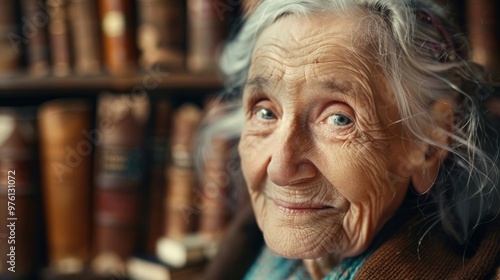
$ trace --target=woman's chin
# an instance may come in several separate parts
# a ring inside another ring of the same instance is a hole
[[[307,237],[297,239],[292,236],[296,236],[297,233],[290,229],[291,233],[285,230],[265,233],[264,231],[264,238],[267,246],[274,254],[291,259],[312,259],[319,258],[336,251],[335,247],[339,246],[330,240],[324,240],[324,237],[316,237],[312,235],[308,235]]]

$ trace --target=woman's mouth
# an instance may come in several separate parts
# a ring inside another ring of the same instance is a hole
[[[313,203],[296,203],[281,201],[283,200],[274,199],[273,201],[279,210],[286,214],[306,214],[310,213],[324,210],[328,209],[332,209],[333,207],[321,204]]]

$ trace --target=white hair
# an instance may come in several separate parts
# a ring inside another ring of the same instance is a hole
[[[445,231],[460,243],[467,241],[476,227],[498,211],[499,191],[498,187],[499,177],[497,157],[498,141],[491,140],[480,109],[483,88],[477,75],[477,66],[471,62],[465,36],[456,30],[446,10],[429,1],[419,0],[263,0],[242,26],[235,38],[228,43],[221,58],[220,66],[225,78],[227,96],[231,97],[233,106],[214,122],[204,128],[200,137],[201,145],[213,134],[223,134],[231,138],[239,137],[243,124],[243,114],[239,102],[242,89],[245,85],[255,43],[263,30],[284,15],[294,15],[305,19],[319,13],[335,16],[359,16],[361,24],[369,19],[363,30],[375,50],[379,65],[384,72],[388,85],[394,93],[400,116],[400,121],[406,130],[418,140],[428,144],[448,151],[448,156],[441,168],[437,179],[426,197],[436,209],[428,224],[427,230],[440,223]],[[431,102],[445,98],[454,99],[455,123],[454,131],[449,132],[437,126],[428,111]],[[435,140],[423,130],[424,124],[433,126],[434,131],[445,134],[453,141],[447,146]]]

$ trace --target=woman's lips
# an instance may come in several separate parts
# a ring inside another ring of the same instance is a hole
[[[275,199],[276,200],[273,200],[275,204],[278,208],[280,210],[284,213],[287,214],[305,214],[323,210],[328,209],[332,209],[333,207],[325,205],[312,203],[293,203]]]

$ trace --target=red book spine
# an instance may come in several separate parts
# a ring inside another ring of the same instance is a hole
[[[136,99],[129,95],[121,94],[103,94],[99,97],[98,104],[97,128],[100,138],[96,146],[95,165],[95,198],[94,219],[95,223],[94,246],[96,256],[93,261],[93,267],[96,272],[105,274],[111,271],[123,268],[124,262],[135,251],[143,184],[143,145],[145,126],[149,112],[149,102],[146,98]],[[107,256],[114,256],[116,263],[107,264]]]
[[[19,279],[34,277],[36,261],[35,242],[39,233],[36,228],[39,203],[39,192],[34,171],[35,151],[34,118],[23,117],[16,111],[5,109],[0,109],[0,130],[4,132],[0,139],[0,220],[5,223],[0,229],[0,262],[0,278],[16,275]]]

